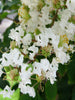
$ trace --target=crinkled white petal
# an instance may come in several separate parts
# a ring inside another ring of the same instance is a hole
[[[22,27],[20,26],[16,27],[15,29],[11,29],[9,36],[10,39],[11,37],[11,39],[16,41],[19,46],[21,44],[22,36],[24,36],[24,31]]]
[[[15,48],[14,50],[10,50],[10,53],[4,53],[2,56],[2,63],[1,61],[2,66],[7,66],[11,65],[15,67],[21,65],[22,65],[23,61],[23,56],[18,49]]]
[[[35,92],[34,88],[29,86],[28,84],[27,86],[22,82],[20,82],[19,87],[22,93],[25,94],[29,94],[29,96],[35,97]]]
[[[31,82],[30,78],[32,74],[31,69],[30,67],[27,71],[26,69],[28,66],[28,64],[23,64],[21,67],[21,71],[20,74],[19,72],[20,76],[22,82],[23,80],[24,84],[31,84]]]
[[[3,91],[0,92],[0,94],[2,94],[4,98],[6,97],[11,98],[12,94],[13,96],[14,90],[10,90],[12,89],[8,86],[6,86]]]
[[[24,45],[30,45],[30,44],[32,40],[32,38],[30,34],[26,34],[22,39],[23,40],[21,40]]]
[[[4,66],[0,65],[0,78],[3,73],[2,69],[3,67]]]
[[[66,4],[68,8],[71,12],[75,13],[75,0],[67,0],[67,3]],[[70,3],[70,1],[71,1],[71,2]]]
[[[36,46],[34,45],[31,46],[27,49],[30,51],[32,51],[32,53],[30,53],[29,58],[32,60],[34,60],[35,53],[36,55],[38,52],[38,47],[34,47]]]

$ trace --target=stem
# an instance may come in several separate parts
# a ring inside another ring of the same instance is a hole
[[[35,87],[38,83],[37,81],[32,87]]]
[[[15,21],[15,20],[8,17],[5,18],[12,21],[16,24],[20,24],[20,22]]]
[[[65,5],[62,5],[61,7],[56,10],[56,13],[52,20],[52,22],[50,27],[51,29],[54,24],[58,14],[58,11],[63,8],[63,6],[66,8],[68,7]]]
[[[29,79],[33,80],[37,80],[34,78],[29,78]]]
[[[54,24],[56,17],[57,19],[58,10],[57,10],[55,15],[52,20],[52,22],[50,27],[51,29]]]

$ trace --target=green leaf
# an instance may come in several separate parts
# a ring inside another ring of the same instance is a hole
[[[67,65],[65,65],[59,64],[58,73],[62,76],[64,76],[67,71]]]
[[[23,94],[21,95],[19,100],[33,100],[35,99],[31,97],[27,94],[25,94],[27,95]]]
[[[7,2],[7,5],[10,6],[21,3],[20,0],[12,0],[12,2],[10,1]]]
[[[75,100],[75,86],[73,89],[72,96],[72,100]]]
[[[11,66],[5,66],[4,69],[7,73],[8,72],[12,69],[14,68]]]
[[[68,74],[69,82],[68,80],[69,84],[74,84],[75,82],[75,54],[74,52],[72,59],[70,60],[72,60],[70,64],[68,66]]]
[[[10,100],[19,100],[20,96],[20,90],[18,88],[13,94],[11,97],[13,98]]]
[[[2,12],[4,13],[0,14],[0,20],[4,19],[9,13],[7,12]]]
[[[56,100],[57,91],[57,87],[56,84],[52,84],[54,85],[50,84],[50,80],[49,82],[48,80],[45,86],[45,91],[47,100]]]
[[[35,30],[36,35],[39,35],[41,32],[37,27]]]
[[[53,0],[53,7],[57,9],[61,7],[61,5],[60,0],[55,1],[57,0]]]
[[[33,67],[32,64],[27,64],[30,66],[26,67],[26,71],[27,70],[30,68],[32,68],[32,69],[31,73],[33,71]]]
[[[60,98],[56,100],[72,100],[72,92],[73,86],[69,84],[68,83],[68,78],[66,74],[61,80],[59,76],[59,78],[57,82],[58,94],[58,98]]]
[[[41,10],[45,5],[45,0],[39,0],[38,5],[37,4],[38,11],[42,11]]]
[[[72,15],[70,19],[68,21],[71,23],[75,24],[75,15]]]
[[[47,58],[50,54],[51,53],[43,49],[42,50],[42,55],[46,57]]]
[[[5,79],[4,81],[1,77],[0,79],[0,88],[5,89],[3,88],[7,85],[9,85],[9,84]]]

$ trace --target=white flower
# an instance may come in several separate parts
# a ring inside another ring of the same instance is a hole
[[[49,41],[48,36],[46,33],[41,33],[40,35],[36,35],[35,38],[37,42],[36,41],[35,45],[44,47],[47,46]]]
[[[39,0],[21,0],[22,3],[29,6],[29,8],[33,8],[37,6],[37,1]]]
[[[34,88],[29,86],[30,83],[31,85],[31,81],[30,78],[32,74],[31,70],[33,70],[31,68],[25,69],[30,65],[27,64],[23,64],[21,67],[21,72],[18,74],[20,74],[21,82],[19,83],[19,87],[21,91],[23,94],[27,94],[28,92],[29,96],[35,97],[35,93]]]
[[[27,94],[28,92],[29,96],[35,97],[35,93],[34,88],[29,86],[30,83],[31,85],[31,81],[30,78],[32,74],[31,70],[33,70],[31,68],[25,69],[30,65],[26,64],[23,64],[21,68],[20,76],[21,80],[21,82],[19,84],[19,88],[20,88],[22,93],[25,94]]]
[[[22,48],[23,48],[22,51],[24,54],[28,54],[28,49],[27,51],[28,47],[27,45],[23,45]]]
[[[70,59],[70,57],[68,53],[67,55],[64,51],[63,53],[63,48],[56,48],[55,50],[56,56],[58,59],[59,63],[63,63],[61,64],[67,63]]]
[[[71,12],[75,13],[75,0],[67,0],[67,3],[66,4],[68,8]],[[70,3],[70,1],[71,1],[71,2]]]
[[[22,36],[24,36],[24,31],[21,26],[16,27],[15,29],[11,29],[9,36],[10,39],[11,37],[11,39],[16,41],[19,46],[21,44]]]
[[[22,82],[20,82],[19,87],[21,91],[23,94],[27,94],[28,92],[29,96],[35,97],[35,92],[34,88],[29,86],[28,84],[27,86]]]
[[[13,96],[14,90],[10,90],[12,89],[8,86],[6,86],[3,91],[0,92],[0,94],[2,94],[4,98],[6,97],[11,98],[12,94]]]
[[[30,53],[29,58],[32,60],[34,60],[35,53],[36,55],[38,52],[38,47],[35,47],[35,45],[32,46],[31,45],[28,49],[28,50],[33,52],[34,53]]]
[[[33,73],[38,75],[41,76],[42,75],[42,71],[43,71],[45,75],[44,75],[47,79],[51,80],[50,81],[52,85],[56,79],[56,71],[58,70],[58,66],[52,66],[52,63],[51,65],[47,59],[42,59],[40,63],[38,62],[34,62],[33,67],[34,65],[34,68]]]
[[[50,79],[51,84],[55,84],[54,83],[56,80],[56,72],[58,69],[58,67],[54,66],[53,68],[51,65],[49,69],[46,73],[46,77],[49,81]]]
[[[59,35],[51,34],[50,36],[52,40],[49,42],[52,43],[53,48],[58,48],[59,41],[60,37]]]
[[[40,63],[36,62],[33,63],[34,68],[33,73],[38,75],[41,76],[41,70],[42,70],[40,65],[42,65]]]
[[[51,23],[50,17],[49,19],[50,15],[49,17],[50,6],[44,6],[41,11],[42,14],[39,15],[43,17],[39,17],[40,21],[39,20],[40,27],[41,27],[45,28],[45,24],[46,25]],[[43,30],[42,28],[41,30]]]
[[[23,45],[30,45],[30,44],[32,40],[31,34],[27,34],[22,38],[21,42],[22,40]]]
[[[68,39],[74,41],[75,29],[75,25],[71,23],[68,23],[66,27],[66,29],[67,27],[66,32]]]
[[[30,65],[27,64],[23,64],[21,67],[21,72],[19,73],[20,75],[21,80],[25,83],[23,84],[31,84],[31,82],[30,78],[32,74],[31,72],[31,68],[30,67],[27,71],[26,68]]]
[[[68,21],[71,16],[71,12],[67,9],[65,10],[64,10],[58,14],[62,15],[61,16],[61,21],[59,23],[60,26],[64,31],[66,26],[67,27],[68,23],[69,25],[70,23],[69,24]],[[57,27],[59,28],[58,25]],[[66,13],[66,17],[65,15]]]
[[[28,33],[29,32],[35,32],[35,30],[38,26],[39,22],[39,17],[38,19],[39,13],[35,8],[33,11],[32,9],[29,13],[31,17],[27,22],[28,23],[22,23],[22,26],[24,26],[24,27]],[[23,25],[23,24],[24,24],[25,25]],[[27,27],[25,27],[25,26],[26,26]]]
[[[3,73],[2,69],[3,67],[4,66],[0,65],[0,78]]]
[[[38,62],[34,62],[33,64],[34,68],[33,72],[34,74],[38,74],[40,77],[42,75],[41,71],[43,70],[45,73],[49,68],[49,61],[46,59],[42,59],[40,63]]]
[[[11,65],[15,67],[21,65],[22,65],[23,61],[23,56],[18,49],[15,48],[14,50],[10,50],[10,53],[5,53],[2,55],[2,59],[0,60],[2,60],[1,64],[3,65],[1,66],[7,66]]]
[[[53,59],[51,63],[53,67],[57,67],[58,69],[58,63],[59,63],[56,57],[54,58]]]

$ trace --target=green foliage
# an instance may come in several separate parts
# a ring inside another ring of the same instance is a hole
[[[75,100],[75,88],[74,86],[72,93],[72,100]]]
[[[8,12],[3,12],[5,13],[0,14],[0,20],[4,19],[8,14]]]
[[[42,50],[42,55],[46,57],[47,58],[50,54],[51,53],[43,49]]]
[[[39,29],[37,27],[35,31],[36,35],[39,35],[41,33]]]
[[[68,79],[69,84],[75,84],[75,53],[74,53],[71,59],[72,60],[70,64],[68,66],[68,75],[69,81]]]
[[[59,76],[57,83],[58,97],[58,99],[56,100],[73,100],[71,99],[72,97],[71,98],[72,94],[72,90],[73,86],[68,84],[68,78],[66,74],[63,78],[60,78]]]
[[[2,79],[2,76],[0,79],[0,88],[4,89],[6,85],[10,85],[9,84],[7,81]]]
[[[75,24],[75,15],[71,16],[71,18],[69,20],[69,22]]]
[[[12,66],[8,67],[10,66],[5,66],[4,68],[5,72],[11,72],[9,71],[13,69],[13,67]]]
[[[52,85],[51,86],[50,81],[46,81],[48,82],[45,84],[45,91],[47,100],[56,100],[57,92],[57,87],[56,83]]]
[[[30,97],[27,95],[22,95],[24,94],[21,95],[19,100],[32,100],[34,99]]]
[[[59,68],[57,72],[58,72],[60,77],[64,76],[67,71],[68,64],[66,65],[59,64]]]
[[[30,67],[32,69],[31,72],[33,71],[33,67],[32,64],[27,64],[30,66],[26,67],[26,69],[27,71]]]

